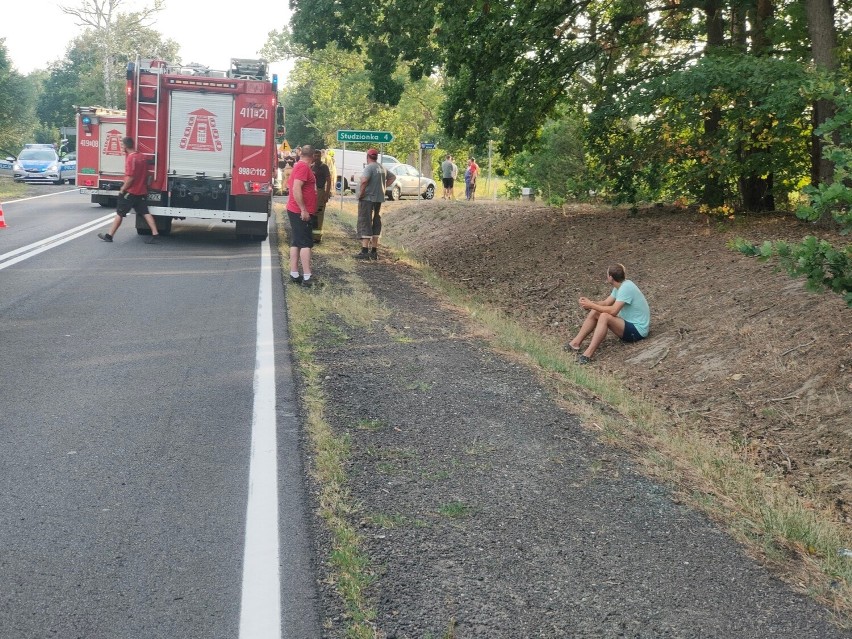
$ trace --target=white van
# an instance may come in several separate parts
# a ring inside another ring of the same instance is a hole
[[[334,157],[337,175],[335,185],[335,190],[340,191],[341,179],[344,186],[344,193],[348,190],[354,191],[355,186],[359,183],[361,175],[366,164],[367,160],[365,151],[358,151],[346,149],[345,154],[342,148],[327,149],[334,152]],[[384,166],[401,163],[395,157],[380,152],[379,160]]]

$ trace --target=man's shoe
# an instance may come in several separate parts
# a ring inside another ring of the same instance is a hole
[[[106,242],[113,242],[113,238],[108,234],[104,233],[98,233],[98,238]]]
[[[294,278],[291,274],[290,279],[290,283],[296,285],[302,285],[304,280],[302,275],[295,277]]]
[[[378,260],[378,256],[377,251],[373,251],[371,252],[370,253],[370,260],[376,261]]]
[[[159,235],[151,235],[144,240],[144,243],[149,244],[154,244],[159,243]]]
[[[316,283],[315,279],[312,278],[307,280],[302,279],[301,286],[305,288],[309,288],[313,287]]]
[[[577,363],[581,365],[585,365],[590,363],[591,362],[591,358],[583,354],[582,354],[578,356]]]
[[[370,258],[369,253],[364,251],[361,252],[357,254],[356,253],[355,259],[365,260],[369,260]]]

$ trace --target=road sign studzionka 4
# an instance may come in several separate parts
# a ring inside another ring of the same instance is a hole
[[[394,138],[392,132],[379,131],[337,130],[337,142],[356,142],[375,143],[384,144],[392,142]]]

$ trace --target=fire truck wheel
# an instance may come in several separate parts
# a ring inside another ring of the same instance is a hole
[[[136,230],[138,235],[151,235],[152,233],[151,229],[149,228],[137,228]]]

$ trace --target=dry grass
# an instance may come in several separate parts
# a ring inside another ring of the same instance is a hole
[[[366,590],[375,578],[367,556],[361,549],[361,540],[353,522],[355,509],[349,494],[345,464],[349,456],[350,442],[348,435],[336,435],[324,417],[326,403],[321,382],[324,372],[314,359],[314,343],[323,325],[332,315],[351,326],[369,326],[373,318],[385,314],[357,277],[349,273],[346,277],[346,291],[324,290],[321,295],[295,287],[288,288],[288,313],[291,344],[303,383],[302,402],[307,421],[307,430],[312,449],[311,472],[319,488],[319,512],[332,536],[332,546],[329,562],[333,569],[330,576],[340,596],[347,618],[346,636],[355,639],[372,639],[376,637],[375,611],[366,598]],[[279,242],[282,262],[286,265],[288,245],[282,229],[286,228],[286,221],[278,211]]]

